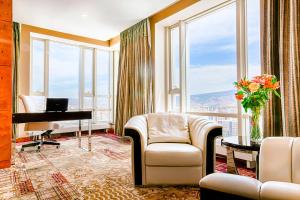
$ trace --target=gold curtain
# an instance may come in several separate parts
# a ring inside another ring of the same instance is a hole
[[[119,69],[116,114],[116,135],[123,135],[123,128],[126,122],[133,116],[148,113],[153,111],[153,69],[151,63],[150,31],[149,20],[145,19],[137,24],[121,33],[120,38],[120,48]]]
[[[20,24],[16,22],[13,22],[13,56],[12,75],[13,75],[12,79],[13,83],[12,84],[13,88],[12,97],[12,101],[13,105],[12,106],[13,110],[12,111],[13,113],[17,112],[18,108],[18,71],[19,67],[20,49]],[[16,125],[14,125],[13,128],[13,137],[15,140],[16,136]]]
[[[300,64],[299,60],[300,46],[300,4],[299,0],[264,0],[262,3],[262,48],[263,73],[274,74],[280,79],[282,100],[274,98],[271,99],[264,112],[264,136],[300,136],[300,85]]]

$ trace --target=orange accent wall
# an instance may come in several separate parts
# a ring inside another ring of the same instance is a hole
[[[11,117],[12,115],[12,61],[12,0],[0,0],[0,168],[5,168],[11,166],[11,149],[12,127]]]
[[[149,18],[150,23],[151,35],[152,58],[152,62],[154,65],[155,57],[155,24],[160,21],[182,10],[194,4],[195,3],[199,2],[199,0],[181,0],[177,2],[159,12],[153,15]]]

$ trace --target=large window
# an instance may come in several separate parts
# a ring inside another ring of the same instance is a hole
[[[168,39],[169,71],[169,92],[168,105],[170,111],[195,113],[216,121],[223,126],[223,136],[242,134],[246,129],[247,116],[243,111],[234,96],[236,90],[233,85],[234,81],[246,76],[251,78],[261,73],[260,67],[259,8],[259,0],[238,0],[234,1],[230,1],[198,15],[178,23],[168,28]]]
[[[68,45],[61,43],[49,41],[49,68],[48,95],[46,96],[53,97],[65,97],[69,98],[69,109],[80,109],[79,98],[79,68],[80,48],[76,46]]]
[[[36,95],[48,97],[64,97],[69,99],[69,110],[76,110],[81,109],[93,111],[93,121],[95,124],[103,122],[110,123],[113,119],[113,87],[112,83],[113,69],[113,52],[109,50],[100,49],[93,47],[79,45],[54,41],[46,39],[32,38],[31,77],[31,95]]]
[[[234,3],[191,21],[186,27],[188,40],[187,45],[189,52],[187,56],[187,111],[194,112],[205,112],[228,113],[237,113],[237,105],[234,96],[235,91],[233,87],[232,83],[237,80],[236,45],[236,5]]]

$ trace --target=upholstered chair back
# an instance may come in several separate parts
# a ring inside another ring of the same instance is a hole
[[[294,140],[292,150],[292,182],[295,183],[300,184],[300,138],[294,138]]]
[[[23,104],[25,111],[25,112],[29,113],[43,111],[45,110],[45,97],[43,96],[32,96],[20,95],[19,97],[21,100]]]
[[[261,147],[260,153],[259,164],[259,179],[261,182],[272,181],[290,182],[295,183],[300,183],[300,138],[282,137],[271,137],[263,140]]]

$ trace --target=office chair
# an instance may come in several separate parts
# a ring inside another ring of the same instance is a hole
[[[48,140],[46,142],[45,137],[49,139],[51,134],[55,129],[59,129],[59,125],[58,123],[50,122],[31,122],[25,124],[25,131],[45,131],[39,135],[33,137],[33,141],[29,143],[22,145],[21,150],[22,151],[24,151],[24,148],[29,147],[37,146],[37,151],[40,151],[41,146],[44,145],[55,145],[57,149],[58,148],[60,147],[60,143],[53,140]],[[41,112],[41,111],[37,109],[37,105],[34,101],[34,96],[29,96],[21,95],[19,96],[24,106],[25,110],[26,113]]]

